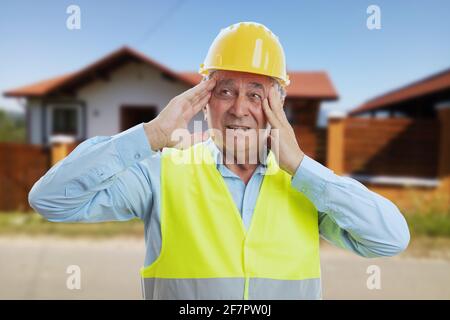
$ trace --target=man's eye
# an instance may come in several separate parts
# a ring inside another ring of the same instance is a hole
[[[222,94],[227,95],[231,95],[231,91],[226,89],[223,89],[221,92]]]
[[[255,93],[251,95],[252,97],[257,99],[261,100],[261,96],[258,94]]]

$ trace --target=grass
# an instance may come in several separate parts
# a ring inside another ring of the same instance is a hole
[[[28,213],[18,212],[0,212],[0,235],[23,235],[30,236],[45,235],[71,237],[84,237],[105,238],[115,236],[123,236],[142,237],[144,230],[143,223],[138,219],[134,219],[129,221],[121,222],[87,223],[59,223],[49,222],[36,213],[32,212]]]
[[[448,211],[443,213],[439,212],[427,214],[407,214],[406,217],[412,236],[444,237],[450,238],[450,214]]]
[[[429,196],[426,198],[416,194],[411,196],[411,199],[413,199],[412,204],[409,208],[402,210],[408,223],[412,237],[416,236],[421,237],[441,237],[450,238],[450,200],[448,196],[438,195]]]

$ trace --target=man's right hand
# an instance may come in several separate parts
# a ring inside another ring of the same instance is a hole
[[[172,135],[173,132],[177,129],[187,129],[188,124],[191,120],[208,102],[211,96],[211,92],[215,86],[216,80],[212,78],[206,81],[203,81],[194,87],[173,98],[168,104],[160,113],[156,118],[149,122],[144,124],[144,128],[152,149],[156,151],[166,147],[173,147],[180,143],[180,141],[174,141]]]

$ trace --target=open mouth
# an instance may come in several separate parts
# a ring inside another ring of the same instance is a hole
[[[237,131],[239,130],[246,131],[250,129],[251,128],[247,126],[233,125],[227,125],[226,128],[230,130],[233,130]]]

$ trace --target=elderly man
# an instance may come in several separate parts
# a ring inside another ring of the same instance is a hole
[[[222,30],[214,41],[200,70],[205,79],[198,85],[174,98],[154,120],[141,124],[112,137],[97,137],[87,140],[36,183],[29,195],[30,205],[49,220],[63,222],[95,222],[111,220],[128,220],[137,216],[145,222],[146,258],[141,271],[144,299],[321,299],[319,236],[338,246],[365,257],[392,256],[405,249],[409,241],[409,231],[402,215],[394,204],[352,179],[338,176],[303,153],[283,110],[284,88],[289,84],[283,50],[276,36],[264,26],[256,23],[239,23]],[[176,132],[186,128],[191,119],[202,110],[208,123],[210,138],[188,147]],[[178,144],[184,148],[172,148]]]

